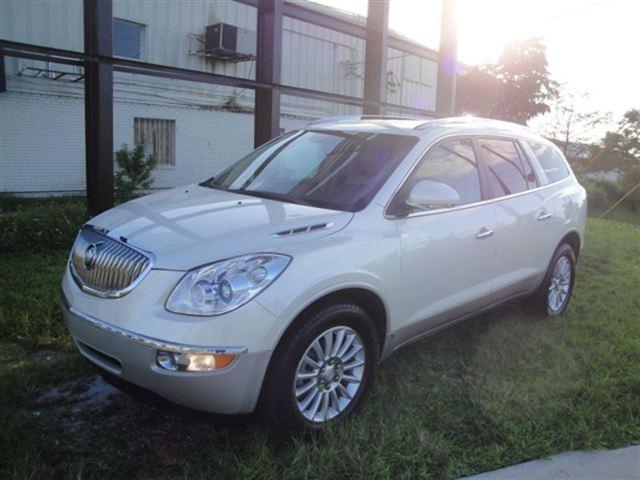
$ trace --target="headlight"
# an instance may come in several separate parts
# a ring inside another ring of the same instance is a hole
[[[166,303],[166,309],[175,313],[204,316],[223,314],[233,310],[245,304],[272,283],[285,269],[292,258],[284,255],[266,253],[241,256],[204,266],[191,271],[184,276],[173,290]]]

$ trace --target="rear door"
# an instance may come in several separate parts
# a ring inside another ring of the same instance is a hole
[[[488,192],[495,213],[496,223],[495,241],[496,245],[496,268],[495,288],[497,297],[504,298],[529,291],[536,286],[546,267],[548,236],[545,221],[549,219],[548,212],[544,208],[544,193],[538,190],[539,180],[525,154],[523,148],[517,140],[512,138],[480,137],[476,141],[485,168]]]
[[[571,174],[565,159],[560,151],[554,144],[527,139],[520,142],[531,161],[535,170],[539,172],[538,177],[544,187],[537,193],[541,198],[542,205],[538,219],[538,227],[546,240],[546,257],[542,259],[544,269],[546,269],[562,235],[566,233],[567,223],[572,219],[578,218],[578,205],[575,201],[575,183],[570,180]]]
[[[469,138],[457,138],[443,141],[431,148],[419,163],[397,194],[389,209],[397,214],[395,219],[402,246],[402,282],[400,294],[403,300],[402,322],[395,334],[398,345],[451,320],[471,312],[489,303],[492,292],[495,256],[495,213],[492,205],[484,202],[484,188],[473,143]],[[412,186],[422,180],[430,180],[444,183],[456,190],[462,202],[460,206],[435,210],[412,210],[404,201]]]

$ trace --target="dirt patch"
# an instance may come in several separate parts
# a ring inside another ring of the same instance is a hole
[[[41,393],[29,408],[30,414],[37,419],[39,436],[44,443],[50,443],[52,438],[56,449],[75,454],[81,450],[91,451],[93,455],[103,454],[122,464],[129,464],[133,461],[163,468],[178,466],[182,457],[206,442],[216,445],[219,441],[226,442],[228,435],[246,435],[242,428],[251,426],[252,422],[244,417],[223,417],[190,411],[164,403],[141,399],[122,392],[96,375],[90,375],[57,386]],[[226,430],[225,425],[234,425],[234,429]]]
[[[98,375],[78,379],[53,388],[43,393],[37,400],[37,404],[46,405],[51,405],[64,404],[67,409],[74,413],[78,413],[90,409],[94,409],[103,407],[111,403],[113,396],[123,395],[120,391],[106,382]]]
[[[48,390],[41,394],[33,405],[32,414],[45,420],[55,419],[59,429],[68,434],[74,434],[86,429],[91,425],[98,414],[119,400],[124,394],[106,382],[98,374],[74,380]]]

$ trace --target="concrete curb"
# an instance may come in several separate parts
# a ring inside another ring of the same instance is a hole
[[[553,480],[560,479],[583,480],[640,480],[640,444],[615,450],[607,451],[577,451],[563,453],[546,460],[536,460],[466,478],[460,480]]]

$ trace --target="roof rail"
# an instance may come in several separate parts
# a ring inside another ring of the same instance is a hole
[[[371,120],[421,120],[417,117],[405,116],[381,115],[344,115],[342,116],[336,116],[323,118],[311,121],[306,125],[318,125],[326,123],[331,123],[341,121],[348,121]]]
[[[468,115],[462,116],[429,119],[414,127],[414,130],[421,130],[427,128],[437,122],[437,123],[442,125],[444,122],[451,123],[458,123],[473,124],[481,126],[499,126],[513,130],[520,130],[531,131],[531,129],[525,125],[515,123],[506,121]]]
[[[306,124],[309,125],[318,125],[326,123],[331,123],[339,121],[353,121],[360,120],[362,116],[356,115],[342,115],[344,116],[339,116],[327,117],[311,121]]]
[[[373,120],[377,119],[386,120],[419,120],[419,118],[417,117],[410,116],[378,115],[361,115],[360,118],[362,120]]]

